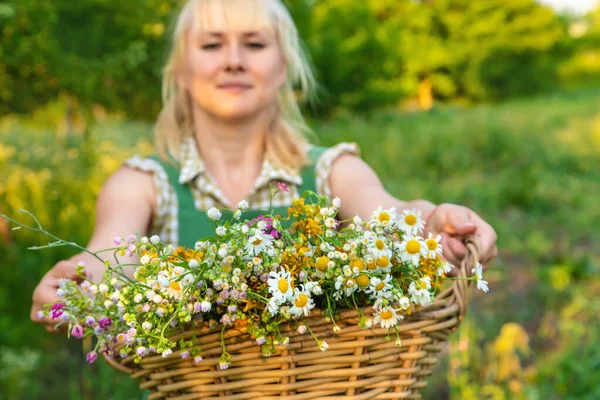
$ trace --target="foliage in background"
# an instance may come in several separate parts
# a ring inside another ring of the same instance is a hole
[[[454,337],[444,365],[432,376],[427,398],[493,399],[595,399],[598,389],[600,336],[590,327],[598,326],[600,284],[599,275],[600,253],[592,245],[600,240],[597,222],[600,218],[596,199],[600,197],[600,113],[600,91],[595,88],[559,92],[543,97],[469,109],[450,107],[412,113],[377,112],[366,118],[344,113],[331,122],[320,122],[315,125],[323,144],[328,145],[342,141],[357,141],[364,159],[376,170],[390,192],[403,199],[426,198],[436,202],[455,202],[475,209],[498,230],[501,255],[487,274],[492,291],[486,296],[474,296],[465,326]],[[26,118],[4,118],[0,123],[0,176],[9,177],[0,182],[0,210],[18,218],[17,208],[32,210],[51,232],[84,244],[92,231],[95,198],[103,181],[129,154],[150,152],[150,126],[112,117],[100,121],[89,135],[65,131],[63,118],[67,104],[62,100]],[[10,399],[44,398],[51,399],[127,399],[136,397],[136,382],[104,365],[87,366],[77,341],[68,342],[29,322],[30,295],[43,274],[57,261],[74,254],[65,247],[38,252],[26,251],[27,246],[43,244],[41,236],[14,230],[13,244],[4,244],[0,251],[0,310],[0,391]]]
[[[313,60],[321,85],[321,104],[313,111],[322,116],[343,108],[363,111],[417,101],[419,108],[429,109],[434,101],[475,102],[533,94],[549,89],[558,78],[562,83],[600,76],[600,63],[596,58],[600,19],[595,12],[583,21],[567,21],[534,0],[437,0],[433,1],[379,0],[360,2],[353,0],[286,0]],[[11,113],[28,113],[60,95],[68,96],[71,113],[78,109],[89,119],[94,119],[90,109],[96,105],[121,112],[136,120],[153,121],[160,107],[160,70],[166,59],[169,28],[182,0],[151,0],[140,2],[109,0],[83,0],[76,2],[41,0],[7,0],[0,5],[0,115]],[[588,24],[584,33],[574,38],[571,31],[577,23]]]

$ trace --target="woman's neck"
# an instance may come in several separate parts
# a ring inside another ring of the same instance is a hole
[[[230,206],[234,206],[239,200],[246,199],[261,171],[265,149],[265,143],[269,120],[267,113],[263,113],[251,119],[229,122],[218,119],[196,108],[194,114],[195,136],[196,142],[207,172],[215,179],[217,185],[230,201]]]

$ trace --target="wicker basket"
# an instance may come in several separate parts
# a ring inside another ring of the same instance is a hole
[[[278,348],[278,353],[268,358],[261,356],[260,348],[244,329],[228,331],[225,337],[227,351],[233,356],[230,369],[220,370],[218,366],[221,353],[220,327],[213,331],[206,326],[195,327],[196,341],[201,347],[204,360],[197,365],[190,359],[181,359],[178,351],[166,358],[159,355],[143,358],[139,364],[135,364],[132,357],[106,360],[115,368],[130,374],[132,378],[141,378],[140,388],[152,391],[148,399],[172,399],[182,400],[226,398],[230,400],[284,398],[293,400],[326,398],[363,399],[420,399],[420,390],[426,386],[426,379],[438,361],[437,356],[451,333],[456,330],[465,314],[467,306],[467,288],[471,281],[455,280],[450,287],[437,296],[434,303],[405,318],[400,324],[402,346],[398,349],[393,340],[387,341],[388,329],[374,327],[366,330],[357,327],[357,310],[342,312],[336,320],[342,332],[336,335],[332,331],[332,324],[316,311],[307,322],[318,338],[327,341],[330,350],[322,352],[310,335],[300,335],[291,327],[281,326],[281,332],[290,337],[289,346]],[[479,248],[475,239],[466,239],[467,254],[457,272],[457,277],[466,277],[479,260]],[[192,339],[192,331],[184,333],[187,339]],[[369,316],[370,309],[366,308],[363,312]]]

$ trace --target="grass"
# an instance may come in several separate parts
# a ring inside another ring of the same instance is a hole
[[[426,112],[402,113],[381,111],[364,118],[342,113],[330,121],[312,123],[323,144],[330,145],[343,141],[357,141],[364,159],[374,168],[390,192],[402,199],[426,198],[435,202],[451,202],[469,206],[493,225],[499,235],[500,256],[486,274],[492,293],[473,297],[468,319],[453,338],[442,364],[430,381],[426,398],[598,399],[600,334],[590,326],[600,326],[599,250],[592,245],[599,242],[600,209],[596,204],[600,196],[600,88],[570,90],[501,104],[467,108],[445,107]],[[59,103],[25,119],[9,118],[0,121],[0,177],[0,210],[15,217],[19,207],[32,211],[51,232],[84,244],[92,230],[95,198],[103,181],[132,153],[150,153],[150,126],[125,120],[105,119],[88,136],[65,133],[61,127],[62,109]],[[42,252],[27,251],[25,247],[39,243],[44,239],[25,232],[14,232],[14,243],[2,245],[0,264],[0,307],[0,391],[10,399],[34,398],[63,399],[135,399],[137,383],[103,365],[86,366],[78,343],[53,336],[28,321],[31,294],[40,277],[58,260],[73,254],[66,247]]]

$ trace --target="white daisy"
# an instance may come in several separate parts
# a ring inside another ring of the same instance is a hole
[[[334,294],[334,299],[339,300],[344,293],[346,296],[350,296],[359,288],[355,280],[352,276],[343,275],[339,275],[336,280],[335,285],[336,292]]]
[[[373,236],[368,244],[368,251],[376,257],[374,258],[378,258],[381,256],[385,256],[390,257],[388,250],[390,249],[389,244],[385,237],[377,236]]]
[[[403,296],[399,299],[399,303],[400,307],[404,310],[407,310],[410,306],[410,301],[408,297],[404,296]]]
[[[381,226],[386,227],[391,224],[393,224],[397,217],[397,211],[394,207],[387,209],[383,209],[380,205],[373,213],[371,219],[371,226]]]
[[[424,221],[421,217],[421,211],[417,209],[412,210],[404,210],[402,214],[398,218],[398,227],[405,232],[411,234],[415,235],[419,233],[423,229],[424,225]]]
[[[477,282],[477,287],[478,289],[483,291],[486,293],[489,291],[488,282],[484,280],[483,279],[483,268],[482,264],[478,262],[476,266],[476,268],[472,269],[472,273],[476,276]]]
[[[398,324],[399,321],[403,319],[403,316],[396,313],[400,311],[389,306],[386,306],[379,310],[374,314],[374,323],[380,323],[382,328],[390,328]]]
[[[442,276],[449,273],[452,269],[454,267],[450,264],[442,261],[436,272],[438,276]]]
[[[255,231],[254,235],[249,238],[247,243],[245,249],[249,255],[257,255],[267,248],[272,246],[273,239],[272,236],[264,234],[263,232],[256,230]]]
[[[294,296],[292,302],[293,306],[289,310],[290,314],[297,317],[308,316],[310,312],[315,306],[313,299],[310,297],[310,293],[303,287],[301,288],[303,289],[295,291]]]
[[[428,237],[425,241],[427,248],[427,252],[426,256],[431,259],[437,259],[438,254],[442,254],[443,247],[440,243],[442,238],[439,234],[434,238],[432,232],[428,232]]]
[[[405,237],[407,238],[398,245],[398,249],[400,252],[400,256],[403,261],[418,265],[420,260],[420,257],[425,255],[427,251],[427,247],[425,243],[422,238],[414,235]]]
[[[392,295],[393,295],[391,291],[392,287],[390,283],[392,280],[392,275],[386,274],[384,281],[377,277],[372,277],[370,280],[370,284],[368,288],[365,292],[371,295],[371,298],[386,298],[391,299]]]
[[[420,279],[419,283],[411,282],[409,287],[410,301],[418,305],[426,306],[432,303],[431,296],[429,289],[431,288],[430,277],[426,277]]]
[[[271,278],[267,280],[268,287],[269,285],[268,291],[272,294],[272,298],[279,304],[283,303],[292,299],[293,295],[292,281],[290,272],[285,270],[284,268],[280,268],[279,272],[275,271],[272,271],[268,274]]]

